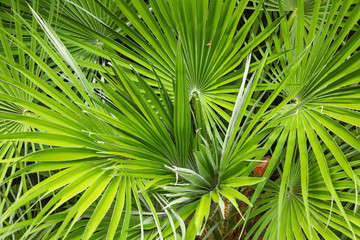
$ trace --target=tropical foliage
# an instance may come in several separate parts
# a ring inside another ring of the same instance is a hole
[[[0,239],[283,239],[360,239],[360,191],[360,37],[360,3],[356,0],[329,1],[311,0],[241,0],[147,0],[32,0],[0,0]]]

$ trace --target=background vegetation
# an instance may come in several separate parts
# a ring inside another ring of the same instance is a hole
[[[358,0],[210,0],[31,0],[0,0],[0,239],[259,239],[360,239],[359,189],[360,185],[360,67],[360,32],[359,28],[360,4]]]

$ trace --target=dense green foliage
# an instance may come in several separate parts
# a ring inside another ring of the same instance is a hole
[[[360,187],[360,39],[360,4],[357,0],[128,0],[0,0],[0,239],[121,239],[346,239],[360,239],[359,191]],[[265,159],[271,159],[262,175],[253,169]]]

